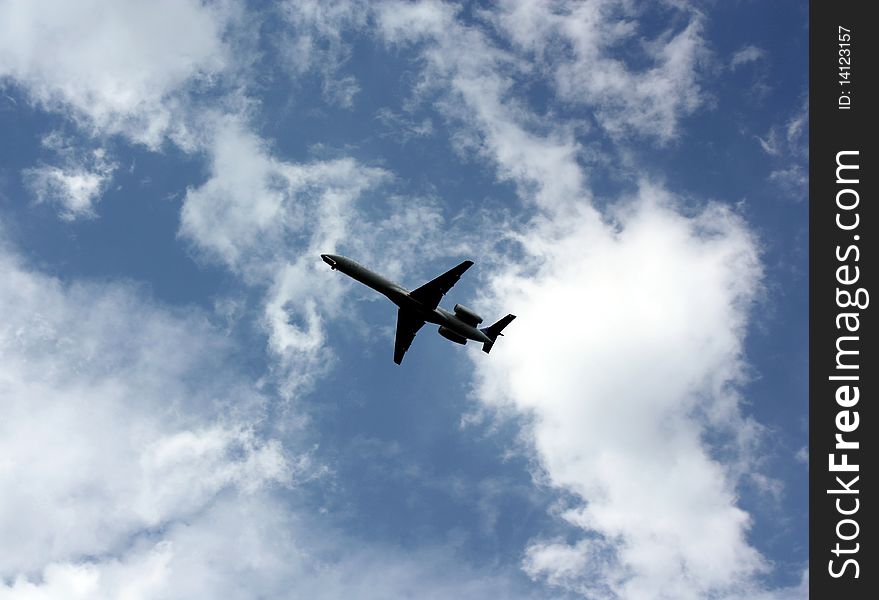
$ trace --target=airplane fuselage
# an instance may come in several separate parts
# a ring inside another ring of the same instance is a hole
[[[321,258],[334,269],[343,273],[384,295],[400,308],[411,312],[424,321],[442,326],[467,339],[483,343],[492,342],[490,338],[478,328],[462,321],[455,314],[437,306],[433,308],[429,307],[410,295],[410,291],[398,284],[387,279],[349,258],[337,255],[322,254]]]

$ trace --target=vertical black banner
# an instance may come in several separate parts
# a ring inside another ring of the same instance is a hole
[[[875,91],[877,23],[868,16],[869,2],[817,0],[810,3],[810,468],[810,598],[874,599],[879,587],[879,569],[875,547],[879,540],[875,530],[876,494],[867,492],[879,484],[874,466],[877,436],[875,404],[879,369],[874,350],[876,334],[873,297],[877,256],[875,238],[879,233],[875,209],[877,169],[873,125],[879,105]]]

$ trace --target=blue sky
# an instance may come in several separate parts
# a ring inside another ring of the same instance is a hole
[[[801,598],[807,596],[807,7],[799,2],[411,2],[27,2],[0,0],[0,404],[0,598],[655,598]],[[519,316],[490,354],[451,344],[425,326],[399,368],[392,361],[396,309],[380,296],[325,267],[321,252],[345,254],[412,288],[467,258],[476,263],[442,303],[470,305],[489,322],[510,311]]]

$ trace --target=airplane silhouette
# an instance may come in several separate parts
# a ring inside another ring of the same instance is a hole
[[[468,340],[482,342],[484,353],[489,353],[497,338],[505,327],[515,319],[515,315],[509,314],[489,327],[479,328],[482,317],[458,303],[451,312],[437,306],[441,299],[457,282],[465,271],[475,263],[467,260],[418,288],[410,291],[396,283],[390,281],[347,257],[329,254],[321,254],[321,258],[334,270],[338,270],[386,296],[399,307],[396,331],[394,362],[399,365],[419,329],[427,322],[439,325],[438,334],[458,344],[466,344]]]

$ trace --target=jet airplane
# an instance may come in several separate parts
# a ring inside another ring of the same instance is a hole
[[[398,312],[394,356],[394,362],[399,365],[419,329],[427,322],[439,325],[438,333],[445,338],[462,345],[471,340],[482,343],[483,352],[489,353],[498,336],[502,336],[502,331],[516,316],[509,314],[489,327],[479,328],[482,318],[471,310],[459,304],[450,312],[438,306],[441,299],[457,282],[465,271],[475,263],[467,260],[427,283],[410,291],[396,283],[390,281],[347,257],[330,254],[321,254],[321,258],[334,270],[338,270],[384,295],[399,307]]]

